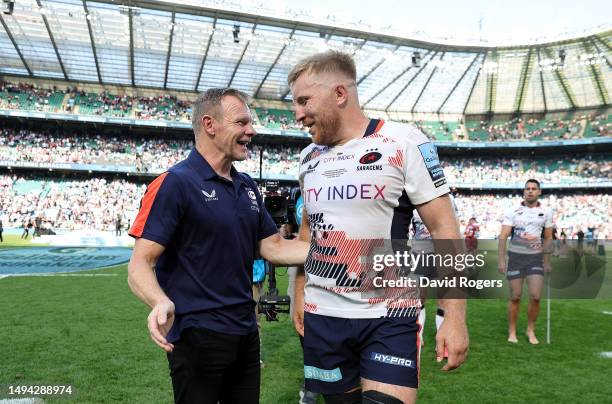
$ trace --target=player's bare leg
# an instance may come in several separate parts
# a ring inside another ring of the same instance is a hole
[[[375,391],[374,392],[385,394],[401,401],[401,403],[408,404],[412,404],[416,402],[417,394],[417,389],[408,387],[389,384],[362,378],[361,380],[363,393]],[[373,403],[377,401],[365,401],[364,399],[364,403],[372,402]]]
[[[529,294],[528,317],[528,322],[526,334],[531,344],[538,344],[539,342],[535,334],[535,326],[540,310],[540,306],[541,292],[544,280],[544,277],[539,275],[529,275],[527,278],[527,282]]]
[[[514,343],[518,342],[516,331],[516,326],[520,310],[520,303],[522,292],[523,282],[524,278],[515,279],[509,280],[510,296],[508,306],[508,342]]]

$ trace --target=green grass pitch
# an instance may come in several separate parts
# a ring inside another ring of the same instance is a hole
[[[45,402],[97,403],[101,402],[172,403],[172,393],[165,354],[150,341],[146,327],[147,308],[132,295],[126,283],[126,265],[91,272],[113,275],[98,277],[70,277],[48,276],[7,277],[0,279],[0,400],[7,397],[7,385],[73,385],[73,396],[45,398]],[[612,316],[602,312],[612,312],[612,300],[556,300],[552,302],[552,345],[545,345],[545,301],[538,326],[539,346],[530,346],[523,336],[517,346],[506,343],[506,301],[499,300],[469,300],[468,305],[468,322],[471,342],[468,360],[459,370],[444,374],[434,359],[434,302],[429,302],[424,345],[421,357],[421,386],[418,402],[423,403],[609,403],[612,396],[612,360],[599,356],[601,351],[612,351]],[[278,322],[262,322],[263,359],[261,404],[295,403],[302,380],[302,358],[299,342],[287,315],[281,315]],[[284,291],[288,280],[283,269],[278,274],[279,290]],[[526,324],[524,303],[518,329],[524,331]],[[17,237],[10,237],[2,246],[19,244]]]

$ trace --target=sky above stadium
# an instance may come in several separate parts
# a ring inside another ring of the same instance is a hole
[[[352,0],[268,0],[264,2],[266,8],[271,7],[287,10],[306,10],[318,20],[332,17],[339,21],[365,22],[374,27],[385,27],[393,33],[412,38],[422,38],[457,44],[478,43],[493,45],[522,44],[551,41],[584,35],[584,30],[599,31],[612,28],[612,3],[601,0],[516,0],[506,1],[484,0],[384,0],[356,2]],[[244,5],[262,5],[260,0],[239,0]],[[237,0],[228,0],[234,4]]]

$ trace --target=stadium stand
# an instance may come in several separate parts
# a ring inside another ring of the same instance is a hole
[[[553,223],[559,232],[564,231],[571,238],[576,238],[579,230],[584,230],[588,227],[594,227],[598,229],[599,238],[610,239],[612,235],[612,225],[608,221],[609,213],[612,209],[612,196],[608,194],[546,195],[539,199],[543,205],[550,207],[553,211]],[[502,217],[505,210],[513,206],[517,206],[522,202],[522,197],[518,195],[509,196],[496,194],[475,195],[459,194],[455,199],[458,211],[458,218],[464,226],[470,217],[475,217],[481,226],[480,237],[492,239],[499,235]]]
[[[146,189],[145,183],[126,180],[110,180],[100,178],[65,180],[47,177],[41,178],[0,175],[0,206],[4,207],[0,214],[3,221],[7,227],[20,227],[33,217],[42,216],[48,227],[61,231],[92,228],[110,231],[114,229],[114,220],[119,213],[126,221],[137,212],[139,202]],[[578,231],[587,227],[596,227],[601,238],[612,238],[612,226],[607,219],[612,207],[612,195],[599,193],[578,195],[545,195],[541,202],[555,211],[554,222],[559,230],[564,230],[571,238],[575,238]],[[459,194],[456,198],[459,219],[464,223],[471,217],[476,217],[481,224],[481,238],[495,238],[498,234],[503,213],[509,207],[520,204],[522,198],[517,195],[490,194],[480,195]]]
[[[9,227],[21,227],[30,220],[38,216],[42,217],[47,228],[67,231],[81,229],[114,230],[114,221],[118,214],[125,218],[132,218],[138,210],[139,202],[146,189],[146,185],[124,180],[107,180],[103,178],[94,178],[86,180],[65,180],[50,177],[38,179],[3,175],[0,178],[0,204],[3,208],[1,214],[3,223]]]
[[[466,121],[466,127],[469,141],[487,141],[544,140],[567,139],[574,139],[581,138],[584,127],[583,123],[587,118],[587,114],[573,119],[560,119],[551,117],[542,119],[530,118],[526,120],[519,118],[515,118],[510,120],[474,121]]]
[[[295,117],[293,113],[290,109],[275,109],[271,108],[267,109],[261,108],[254,108],[262,125],[268,128],[275,129],[296,129],[300,130],[304,127],[299,123],[295,121]]]
[[[193,141],[185,139],[172,139],[168,137],[153,137],[141,138],[116,136],[110,137],[95,133],[79,133],[67,134],[60,131],[44,133],[4,128],[0,130],[0,161],[6,162],[65,163],[134,166],[137,172],[146,172],[157,173],[163,171],[185,158],[193,146]],[[598,183],[612,180],[612,162],[604,154],[586,154],[568,158],[564,155],[553,158],[496,158],[466,158],[446,157],[442,164],[451,184],[465,183],[473,185],[514,183],[517,178],[539,178],[547,184]],[[278,174],[297,179],[300,146],[251,145],[251,159],[235,164],[241,170],[256,176],[259,172],[259,155],[263,152],[263,173],[270,175]]]
[[[99,93],[87,93],[75,87],[69,87],[65,90],[46,89],[22,82],[16,84],[3,82],[0,88],[0,108],[16,110],[62,112],[84,115],[94,115],[177,122],[191,122],[191,102],[186,99],[179,99],[175,96],[162,95],[139,97],[112,94],[106,91]],[[585,137],[609,136],[612,122],[608,114],[595,111],[585,111],[560,114],[550,114],[541,118],[525,117],[516,117],[511,119],[473,120],[468,117],[464,125],[457,121],[435,121],[419,120],[414,122],[433,140],[476,141],[504,141],[574,139]],[[263,127],[271,129],[282,129],[303,130],[302,124],[296,122],[290,104],[286,104],[286,109],[253,107],[254,120]]]

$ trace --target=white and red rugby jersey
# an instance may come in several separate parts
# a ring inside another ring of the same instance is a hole
[[[503,217],[502,225],[512,226],[512,230],[510,243],[508,251],[521,254],[535,254],[542,253],[542,237],[544,228],[552,228],[552,218],[553,214],[551,209],[543,206],[538,202],[535,206],[530,208],[523,203],[520,205],[506,210]]]
[[[421,304],[416,291],[403,288],[375,287],[372,278],[381,274],[373,271],[372,254],[377,252],[392,253],[388,246],[391,239],[407,239],[413,207],[450,192],[435,147],[415,125],[372,120],[363,137],[352,140],[340,146],[329,147],[312,144],[301,151],[299,177],[304,204],[309,219],[312,238],[311,250],[305,265],[307,280],[305,291],[305,310],[312,313],[343,318],[373,318],[389,316],[415,316]]]

